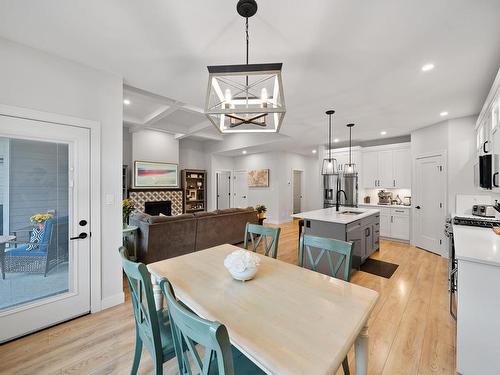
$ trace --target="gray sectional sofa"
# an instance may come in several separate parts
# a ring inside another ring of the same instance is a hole
[[[258,220],[257,213],[253,207],[247,208],[237,208],[190,214],[184,214],[176,216],[152,216],[142,213],[136,213],[130,217],[130,224],[139,226],[137,256],[139,261],[147,264],[161,260],[171,258],[225,243],[235,244],[243,242],[246,222],[257,224]]]

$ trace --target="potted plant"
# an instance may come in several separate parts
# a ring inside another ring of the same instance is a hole
[[[255,207],[255,208],[258,214],[259,219],[263,219],[267,210],[266,206],[262,204],[260,204]]]
[[[122,206],[123,224],[123,228],[127,228],[129,221],[130,214],[135,210],[135,205],[133,201],[129,199],[124,199],[122,202]]]
[[[42,230],[44,228],[45,224],[45,222],[53,217],[53,215],[48,213],[46,214],[42,214],[38,213],[40,214],[35,214],[30,217],[30,222],[40,230]]]

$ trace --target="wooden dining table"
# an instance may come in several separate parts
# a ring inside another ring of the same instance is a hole
[[[223,323],[227,328],[231,343],[266,373],[283,375],[294,374],[320,375],[335,374],[351,347],[355,344],[356,374],[366,375],[368,366],[368,337],[367,322],[378,298],[378,292],[259,254],[260,265],[254,279],[244,282],[234,280],[223,264],[225,256],[241,248],[231,245],[221,245],[211,248],[150,264],[148,268],[152,274],[157,308],[163,307],[163,300],[158,285],[159,280],[164,277],[172,283],[176,297],[202,318]]]

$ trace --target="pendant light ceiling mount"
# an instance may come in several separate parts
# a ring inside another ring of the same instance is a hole
[[[255,0],[239,0],[237,4],[237,10],[238,14],[245,18],[247,18],[251,17],[256,14],[258,8],[257,4]]]
[[[286,110],[281,75],[282,63],[249,64],[249,44],[248,19],[256,14],[258,7],[255,0],[239,0],[236,7],[239,15],[245,18],[246,52],[246,64],[208,66],[209,77],[205,107],[205,114],[215,127],[222,133],[278,132],[282,123]]]

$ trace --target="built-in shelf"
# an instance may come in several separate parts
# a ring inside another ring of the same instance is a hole
[[[183,192],[183,213],[189,213],[206,211],[207,204],[206,197],[206,177],[207,175],[205,170],[191,169],[185,169],[181,171],[181,184]]]

